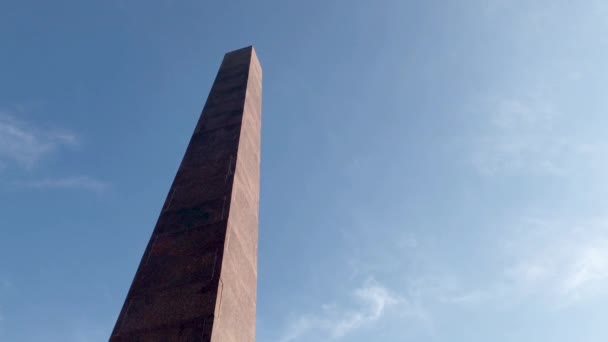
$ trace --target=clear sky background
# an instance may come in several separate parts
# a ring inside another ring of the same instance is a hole
[[[509,342],[513,341],[600,342],[608,341],[608,134],[608,96],[608,3],[600,0],[340,1],[1,1],[0,5],[0,342],[66,341],[71,342],[107,341],[224,52],[254,44],[264,69],[264,87],[257,342],[367,341]]]

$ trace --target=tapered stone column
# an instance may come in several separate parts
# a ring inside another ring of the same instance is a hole
[[[203,110],[157,222],[109,341],[178,341],[253,342],[255,338],[260,154],[262,71],[253,47],[247,47],[225,55]]]

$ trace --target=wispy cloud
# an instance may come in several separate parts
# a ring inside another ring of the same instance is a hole
[[[505,245],[506,254],[511,263],[504,269],[507,282],[523,295],[544,296],[558,307],[567,306],[600,295],[608,295],[608,245],[608,220],[601,219],[564,222],[538,219],[523,222],[517,238],[508,239]]]
[[[414,308],[421,323],[432,325],[432,319],[439,308],[451,307],[456,309],[460,307],[475,308],[486,311],[490,309],[503,310],[534,300],[536,306],[549,310],[558,310],[574,306],[608,296],[608,218],[568,217],[554,215],[542,217],[521,216],[511,221],[497,226],[489,241],[481,237],[478,244],[490,246],[483,249],[487,259],[479,265],[478,271],[467,275],[462,274],[459,267],[452,269],[437,254],[437,246],[432,245],[432,240],[418,240],[414,251],[406,249],[393,250],[390,242],[383,243],[379,255],[387,251],[390,255],[386,257],[393,270],[404,275],[405,292],[401,291],[397,294],[388,292],[396,301],[395,308],[406,310]],[[319,324],[308,316],[304,316],[293,327],[295,332],[312,323]],[[416,260],[417,268],[409,268],[404,260]],[[364,270],[382,272],[381,268],[365,266]],[[378,258],[367,254],[363,260]],[[349,326],[349,320],[344,319],[343,326]],[[402,245],[393,238],[392,245]],[[354,260],[358,268],[362,267],[358,261]],[[334,326],[341,326],[334,321]]]
[[[76,177],[71,177],[56,179],[47,179],[28,181],[21,181],[13,182],[12,184],[29,188],[44,189],[63,189],[86,190],[100,193],[108,189],[109,185],[108,183],[86,176],[78,176]]]
[[[505,99],[491,102],[487,109],[487,122],[472,154],[472,161],[475,168],[481,175],[537,175],[568,176],[575,167],[590,166],[602,158],[602,154],[606,149],[606,142],[595,140],[570,134],[562,127],[567,126],[567,122],[551,103],[541,97],[522,99]]]
[[[497,295],[486,290],[474,289],[468,291],[460,292],[455,291],[452,293],[447,293],[443,295],[438,296],[438,298],[441,302],[449,304],[464,305],[462,306],[476,305],[480,303],[484,303],[496,296]]]
[[[0,166],[7,166],[12,164],[24,168],[29,169],[36,165],[40,160],[66,147],[74,147],[79,145],[79,140],[76,134],[68,130],[48,127],[23,120],[17,117],[13,112],[0,110]],[[108,189],[109,183],[87,176],[71,176],[59,178],[48,178],[29,180],[9,181],[4,184],[29,188],[42,189],[64,189],[85,190],[100,193]],[[26,110],[22,108],[16,111],[21,112]]]
[[[78,144],[78,140],[75,134],[66,130],[51,129],[37,126],[19,119],[5,112],[0,112],[0,162],[6,163],[11,162],[27,168],[31,167],[42,158],[65,146],[73,146]]]
[[[554,220],[538,218],[524,218],[504,228],[504,235],[497,234],[496,241],[489,242],[497,253],[493,269],[497,271],[486,272],[473,283],[462,282],[455,286],[425,286],[423,295],[427,298],[434,298],[447,305],[468,306],[483,306],[484,310],[491,308],[507,308],[520,303],[528,303],[532,300],[550,310],[566,308],[608,295],[608,219]],[[433,282],[444,284],[450,281]]]
[[[340,304],[334,303],[323,305],[317,313],[301,315],[293,319],[283,334],[277,341],[282,342],[287,342],[308,340],[313,336],[322,340],[338,340],[357,330],[370,325],[382,319],[386,314],[388,310],[394,309],[405,315],[419,319],[427,319],[426,312],[413,305],[405,298],[392,292],[375,280],[369,280],[360,287],[351,292],[352,302]]]

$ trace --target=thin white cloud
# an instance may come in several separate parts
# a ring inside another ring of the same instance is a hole
[[[421,302],[431,309],[429,313],[433,314],[434,303],[458,307],[477,307],[486,311],[493,309],[501,310],[520,305],[529,305],[531,300],[549,310],[559,310],[591,302],[608,296],[608,218],[559,220],[553,219],[526,218],[503,227],[503,234],[495,234],[495,240],[485,242],[493,246],[491,250],[496,251],[496,255],[487,255],[496,259],[490,270],[476,275],[473,282],[456,273],[449,276],[449,270],[442,276],[433,276],[422,273],[410,275],[416,284],[414,288]]]
[[[405,249],[400,252],[391,250],[389,242],[383,245],[383,251],[390,251],[393,270],[398,270],[407,277],[406,295],[389,293],[397,302],[389,301],[387,307],[403,305],[398,310],[417,309],[412,303],[420,303],[417,310],[411,311],[414,316],[418,314],[419,322],[432,327],[428,332],[433,333],[431,317],[434,311],[444,306],[502,310],[534,301],[546,309],[557,310],[583,304],[608,295],[608,218],[566,218],[557,216],[553,218],[526,217],[502,224],[490,240],[479,241],[480,244],[489,244],[492,254],[487,255],[492,261],[477,274],[465,277],[445,265],[437,264],[441,260],[434,258],[431,264],[422,262],[426,258],[410,254],[404,259]],[[343,309],[341,319],[332,321],[335,333],[331,334],[332,330],[326,329],[328,338],[342,336],[340,329],[358,325],[364,315]],[[306,316],[292,326],[308,333],[310,325],[318,326],[317,317]],[[406,265],[394,265],[395,260],[402,260],[411,258],[421,261],[423,267],[409,270]],[[433,253],[433,249],[426,243],[417,243],[417,253]],[[366,318],[375,317],[373,307],[368,305]],[[295,338],[284,341],[300,341]]]
[[[505,99],[492,102],[485,110],[488,111],[487,122],[472,154],[472,163],[479,174],[487,176],[500,175],[534,175],[569,176],[577,168],[592,167],[600,161],[607,145],[606,141],[586,140],[590,138],[566,134],[563,128],[567,123],[563,116],[558,112],[550,102],[542,98],[530,98],[528,99]]]
[[[413,306],[403,297],[391,292],[385,287],[374,280],[368,280],[364,285],[356,289],[351,293],[352,303],[339,305],[335,303],[323,305],[318,313],[301,315],[292,320],[278,341],[283,342],[291,342],[308,340],[312,336],[326,340],[338,340],[362,328],[380,320],[385,316],[388,310],[393,308],[403,314],[419,318],[426,318],[426,314],[418,308]]]
[[[443,296],[438,297],[442,302],[450,304],[467,305],[474,305],[485,302],[490,299],[494,298],[494,294],[484,290],[475,289],[464,292],[456,292],[452,294],[446,294]]]
[[[507,243],[507,257],[512,261],[505,271],[507,282],[523,295],[541,296],[546,298],[559,307],[571,305],[580,301],[608,294],[608,245],[608,220],[585,220],[569,222],[559,222],[547,220],[532,220],[533,224],[523,222],[522,229],[517,230],[519,236]]]
[[[28,181],[13,182],[14,185],[38,189],[66,189],[85,190],[99,193],[108,189],[109,185],[108,183],[86,176],[78,176],[76,177],[71,177],[56,179],[47,179]]]
[[[362,304],[362,309],[349,312],[336,321],[330,323],[328,327],[333,338],[339,338],[360,327],[370,322],[378,320],[389,306],[396,304],[398,301],[387,289],[374,282],[355,290],[354,295],[356,301]]]
[[[27,122],[6,111],[0,111],[0,168],[15,165],[23,168],[30,169],[42,159],[66,147],[73,147],[79,145],[79,140],[75,133],[62,129],[50,128]],[[108,187],[108,183],[86,176],[73,176],[60,178],[49,178],[7,182],[6,184],[39,189],[73,189],[91,191],[99,193],[105,191]]]
[[[496,241],[487,243],[494,244],[498,257],[495,266],[496,272],[488,272],[471,284],[461,277],[454,282],[448,278],[438,279],[423,283],[421,295],[426,302],[436,300],[447,305],[466,306],[482,306],[486,312],[489,308],[500,309],[507,308],[534,300],[548,309],[561,309],[584,303],[608,295],[608,219],[555,220],[528,218],[506,228],[503,236],[496,235]]]
[[[38,127],[32,124],[19,119],[14,116],[0,111],[0,161],[4,164],[11,163],[15,163],[22,167],[30,168],[37,162],[44,157],[65,146],[73,146],[78,144],[78,140],[75,134],[68,131]]]

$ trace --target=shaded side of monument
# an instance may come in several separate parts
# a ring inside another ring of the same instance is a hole
[[[255,340],[260,153],[262,72],[253,47],[247,47],[225,55],[201,115],[167,197],[109,341],[178,341],[247,342]]]

